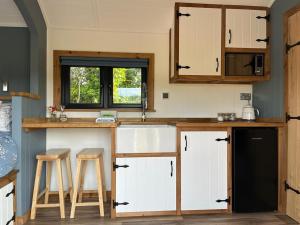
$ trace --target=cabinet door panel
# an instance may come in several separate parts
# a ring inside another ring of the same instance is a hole
[[[14,213],[13,204],[13,195],[6,197],[6,193],[7,194],[12,191],[13,187],[13,183],[10,183],[0,189],[0,224],[5,224],[12,218]],[[13,224],[13,222],[10,223]]]
[[[217,203],[216,200],[220,199],[222,200],[227,199],[227,142],[223,141],[217,142],[217,138],[227,138],[227,132],[219,131],[198,131],[196,132],[182,132],[181,135],[181,210],[204,210],[227,209],[227,203]]]
[[[6,201],[7,217],[7,221],[12,219],[13,215],[14,215],[13,198],[13,194],[11,194],[7,197],[6,198],[6,194],[10,193],[13,189],[14,188],[13,183],[11,183],[7,185],[7,187],[5,195]],[[12,225],[14,223],[12,222],[8,225]]]
[[[222,9],[212,8],[183,7],[180,7],[180,13],[188,13],[192,16],[187,17],[185,16],[179,17],[179,64],[183,66],[190,66],[190,69],[179,69],[179,75],[221,75],[221,19]],[[218,70],[217,67],[217,58],[219,62]]]
[[[118,168],[116,174],[116,201],[121,202],[129,202],[129,205],[125,206],[118,206],[116,209],[117,213],[124,212],[140,212],[163,211],[176,210],[176,157],[148,157],[146,158],[117,158],[116,163],[119,165],[128,165],[128,168]]]
[[[264,39],[267,37],[266,28],[266,19],[257,19],[256,16],[266,16],[266,11],[262,10],[233,9],[226,9],[226,47],[231,48],[266,48],[266,42],[257,42],[256,39]]]

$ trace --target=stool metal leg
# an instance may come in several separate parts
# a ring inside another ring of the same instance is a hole
[[[65,217],[65,212],[64,195],[64,188],[63,183],[62,172],[61,159],[57,159],[56,161],[57,169],[57,174],[59,186],[59,198],[60,210],[61,218],[64,219]]]
[[[42,165],[43,161],[39,160],[38,159],[36,170],[35,180],[34,187],[32,203],[31,216],[32,221],[34,218],[35,220],[36,214],[36,208],[38,197],[40,181],[42,169]]]
[[[81,175],[81,161],[82,163],[81,159],[77,159],[77,167],[76,178],[74,190],[73,195],[71,211],[70,218],[74,218],[75,214],[75,210],[77,202],[78,189]]]
[[[51,161],[47,161],[46,164],[46,185],[45,196],[44,203],[47,204],[48,204],[49,198],[50,187],[51,181],[52,167],[52,163]]]
[[[97,181],[98,183],[98,192],[99,204],[100,216],[103,217],[104,217],[104,207],[103,200],[102,183],[101,169],[100,164],[100,159],[97,159],[95,160],[96,164]]]
[[[66,159],[66,163],[67,171],[68,180],[69,192],[70,200],[72,203],[73,191],[73,181],[71,168],[70,153]]]

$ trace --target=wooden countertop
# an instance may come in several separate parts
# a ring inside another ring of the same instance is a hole
[[[0,178],[0,188],[1,188],[10,183],[14,181],[16,178],[18,171],[19,170],[12,170],[12,171],[3,177]]]
[[[116,127],[120,125],[171,125],[179,127],[282,127],[286,125],[282,120],[276,119],[259,119],[254,122],[249,122],[241,120],[232,121],[220,122],[213,118],[149,118],[143,123],[140,118],[120,118],[118,122],[114,123],[96,123],[94,118],[70,118],[65,122],[53,122],[46,118],[27,118],[23,120],[23,128],[28,129],[56,128],[112,128]]]
[[[27,119],[23,119],[22,127],[27,129],[31,129],[52,128],[109,128],[116,127],[118,123],[96,123],[94,118],[68,118],[68,121],[64,122],[57,121],[55,122],[48,120],[50,119],[44,118],[25,118]]]

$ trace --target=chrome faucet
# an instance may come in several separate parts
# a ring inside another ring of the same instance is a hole
[[[141,98],[142,102],[142,122],[145,122],[146,118],[147,101],[147,85],[144,81],[144,83],[142,83],[142,100]]]

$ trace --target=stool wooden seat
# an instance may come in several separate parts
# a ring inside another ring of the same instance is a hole
[[[105,188],[104,169],[103,158],[104,148],[87,148],[79,152],[76,157],[77,159],[77,171],[75,185],[73,195],[71,213],[70,218],[75,218],[75,212],[76,206],[99,206],[100,216],[104,217],[104,206],[103,201],[106,201],[106,192]],[[84,177],[88,160],[92,160],[95,161],[96,174],[97,178],[98,187],[97,192],[98,190],[98,202],[82,202],[82,195],[84,192],[83,188],[84,184]]]
[[[35,180],[33,193],[31,215],[31,219],[35,219],[36,215],[36,208],[60,207],[60,215],[62,219],[65,218],[65,208],[64,199],[67,194],[69,194],[71,199],[73,192],[73,185],[71,168],[70,155],[70,149],[50,149],[44,153],[36,156],[37,164]],[[56,192],[51,192],[50,189],[51,176],[52,168],[52,164],[54,161],[56,162],[57,178],[59,186],[59,192],[58,190],[59,198],[59,203],[53,203],[49,204],[48,202],[50,194],[54,194]],[[64,192],[63,180],[62,175],[62,160],[65,160],[66,162],[68,181],[68,185],[69,187],[67,192]],[[39,193],[40,180],[43,166],[43,162],[46,162],[46,186],[45,190]],[[38,203],[38,201],[45,193],[44,203]]]

